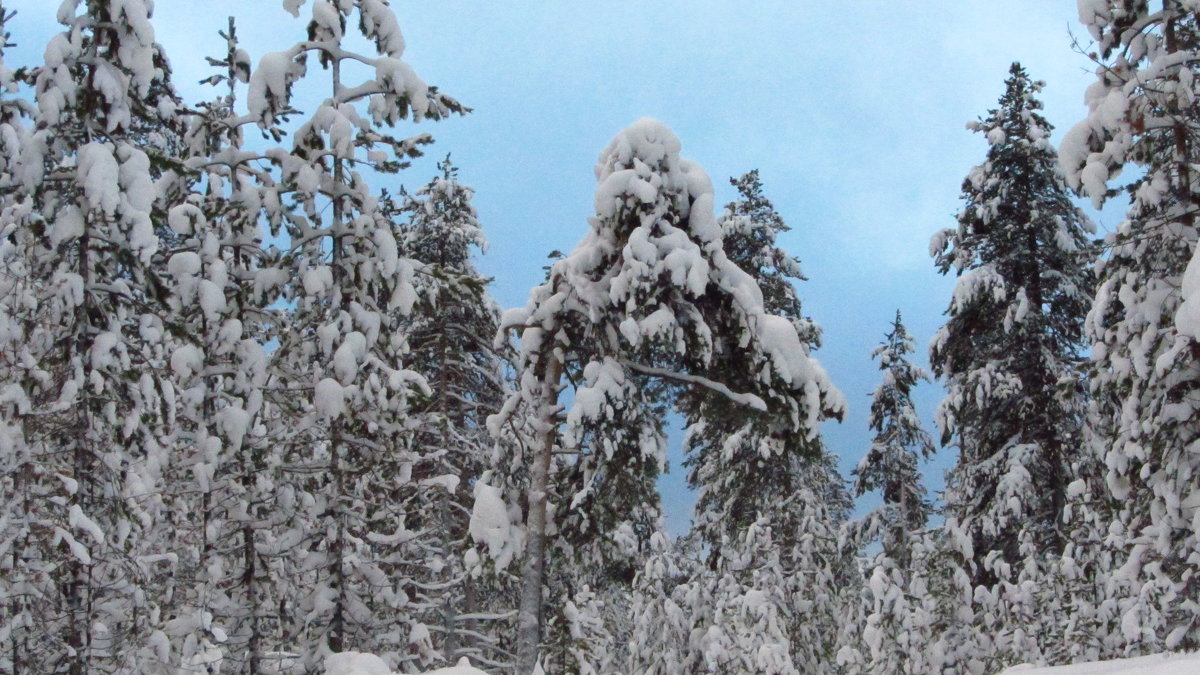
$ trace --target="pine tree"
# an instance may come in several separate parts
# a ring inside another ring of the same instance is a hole
[[[1193,503],[1200,463],[1189,450],[1200,436],[1194,400],[1200,384],[1199,351],[1175,327],[1183,272],[1197,245],[1196,209],[1200,202],[1200,182],[1195,166],[1200,144],[1196,138],[1197,86],[1193,62],[1200,47],[1200,22],[1191,3],[1169,0],[1152,5],[1145,0],[1112,0],[1080,4],[1080,18],[1096,41],[1097,81],[1088,89],[1089,116],[1070,131],[1061,153],[1072,185],[1100,204],[1121,190],[1133,197],[1126,218],[1104,242],[1110,253],[1099,268],[1099,284],[1086,330],[1093,343],[1092,405],[1089,411],[1091,475],[1085,475],[1079,494],[1092,496],[1096,503],[1080,507],[1084,519],[1088,507],[1100,509],[1106,551],[1098,552],[1095,573],[1108,580],[1099,604],[1102,615],[1112,613],[1116,629],[1111,642],[1125,654],[1200,647],[1197,599],[1200,595],[1200,566]],[[1128,162],[1139,167],[1138,178],[1119,188],[1111,184]]]
[[[517,419],[533,420],[534,436],[523,443],[531,452],[504,461],[528,463],[525,563],[518,640],[518,671],[532,672],[542,638],[542,587],[548,550],[548,498],[554,500],[554,515],[563,531],[604,538],[566,541],[567,550],[585,552],[584,560],[629,560],[618,569],[637,570],[656,527],[658,506],[653,481],[665,461],[661,411],[681,386],[700,387],[750,409],[771,411],[781,434],[813,435],[805,422],[840,413],[840,398],[816,363],[809,359],[790,321],[764,313],[761,292],[752,278],[727,259],[721,245],[722,232],[712,213],[712,185],[699,167],[680,158],[678,138],[658,122],[643,119],[616,136],[601,155],[597,168],[596,216],[590,220],[591,230],[572,254],[554,263],[546,283],[534,289],[527,308],[507,313],[501,326],[523,328],[518,362],[519,388],[489,425],[499,433]],[[726,383],[706,376],[719,349],[736,343],[742,348],[744,371],[760,374],[764,396],[734,392]],[[559,394],[564,373],[576,384],[573,405],[560,426]]]
[[[392,10],[382,0],[313,1],[305,40],[284,51],[264,55],[247,83],[249,116],[265,129],[292,113],[293,84],[305,74],[310,57],[326,73],[330,95],[295,129],[291,150],[269,152],[292,206],[279,225],[287,239],[283,296],[289,307],[278,347],[271,355],[271,376],[279,385],[280,424],[274,425],[275,441],[288,449],[280,506],[294,519],[278,536],[280,546],[289,548],[285,576],[290,595],[279,602],[285,632],[307,668],[316,668],[326,654],[352,648],[378,653],[394,667],[413,667],[436,658],[429,630],[415,615],[422,609],[410,594],[415,584],[406,576],[422,553],[410,545],[402,494],[419,460],[404,443],[409,429],[408,400],[412,392],[426,392],[426,382],[403,364],[407,343],[401,321],[416,303],[412,262],[400,256],[397,228],[365,176],[366,170],[395,174],[431,140],[427,134],[401,139],[385,131],[406,118],[436,120],[466,109],[423,82],[401,58],[404,42]],[[349,50],[350,25],[376,49],[372,55]],[[284,4],[297,17],[304,2],[293,1]],[[346,81],[365,71],[363,80]]]
[[[986,135],[989,146],[986,162],[972,170],[963,184],[963,201],[958,227],[935,234],[930,249],[942,274],[952,271],[959,276],[946,323],[931,344],[931,364],[949,391],[938,412],[943,444],[958,448],[960,458],[948,476],[947,510],[971,536],[975,582],[995,581],[996,575],[983,564],[992,551],[1011,564],[1019,559],[1020,531],[1029,530],[1039,550],[1057,553],[1065,546],[1060,520],[1080,435],[1080,412],[1070,391],[1082,345],[1082,322],[1088,307],[1087,239],[1090,224],[1070,200],[1049,141],[1050,126],[1039,112],[1041,104],[1035,97],[1043,84],[1030,80],[1021,65],[1013,63],[999,107],[971,128]]]
[[[33,672],[156,672],[168,658],[158,602],[148,583],[171,558],[153,555],[157,529],[165,520],[160,477],[171,461],[167,450],[173,401],[162,377],[166,359],[161,299],[163,283],[152,264],[158,245],[153,219],[156,211],[152,166],[163,160],[153,145],[139,142],[173,120],[175,107],[165,60],[155,41],[147,2],[70,2],[61,5],[56,16],[65,29],[47,44],[44,63],[28,73],[37,104],[33,128],[23,139],[17,161],[8,165],[17,190],[4,199],[2,220],[14,271],[22,275],[4,297],[5,335],[6,429],[22,429],[17,442],[5,448],[5,469],[19,465],[23,477],[15,490],[23,538],[20,562],[4,574],[22,584],[29,602],[20,618],[24,668]]]
[[[22,415],[29,412],[31,403],[23,388],[21,365],[17,359],[25,331],[20,320],[20,302],[16,296],[31,291],[22,282],[29,272],[16,228],[21,224],[11,209],[23,199],[10,187],[0,192],[0,289],[3,310],[0,314],[0,376],[4,382],[0,420],[0,492],[8,497],[0,509],[0,668],[21,673],[32,659],[37,627],[38,586],[30,583],[30,576],[37,565],[39,543],[31,526],[39,485],[29,479],[33,460]],[[0,4],[0,184],[11,186],[20,167],[21,151],[28,139],[27,123],[33,108],[22,98],[8,95],[19,88],[23,73],[12,70],[4,59],[4,51],[13,46],[7,26],[15,14]]]
[[[165,266],[171,278],[168,320],[174,331],[172,358],[173,383],[180,401],[173,472],[169,474],[172,525],[169,546],[180,558],[170,580],[174,602],[166,632],[173,642],[177,667],[236,667],[250,673],[262,672],[266,653],[277,648],[275,582],[267,546],[276,518],[274,487],[279,478],[273,471],[282,461],[266,434],[265,422],[273,417],[267,380],[268,346],[279,315],[269,307],[278,300],[277,284],[266,282],[280,275],[273,267],[279,252],[264,245],[260,222],[279,222],[281,207],[272,175],[258,165],[262,156],[243,149],[243,128],[253,122],[236,113],[237,94],[250,77],[249,57],[239,45],[232,17],[222,36],[226,54],[209,62],[221,70],[205,81],[225,88],[224,94],[190,112],[187,128],[181,135],[184,169],[177,176],[177,193],[185,196],[167,212],[169,255]]]

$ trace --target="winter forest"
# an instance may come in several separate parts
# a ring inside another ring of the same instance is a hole
[[[652,117],[630,118],[599,150],[587,218],[564,224],[574,248],[525,251],[536,281],[522,306],[503,308],[480,264],[488,233],[466,165],[435,143],[439,126],[484,113],[407,62],[398,8],[386,0],[278,0],[231,18],[178,54],[158,42],[154,0],[3,1],[0,15],[0,673],[601,673],[997,673],[1017,664],[1047,666],[1200,651],[1200,101],[1200,0],[1078,0],[1078,21],[1061,41],[1091,64],[1084,109],[1055,144],[1042,101],[1045,83],[1015,60],[969,128],[985,149],[922,240],[905,242],[952,291],[932,298],[941,326],[927,336],[909,331],[904,310],[872,316],[871,396],[843,390],[819,357],[827,346],[796,251],[783,247],[789,230],[855,226],[782,216],[771,184],[752,165],[727,180],[686,157],[694,145]],[[680,473],[696,502],[685,532],[668,528],[660,478]],[[862,447],[831,444],[828,430],[857,406],[867,411]],[[283,50],[265,50],[242,37],[268,6]],[[185,97],[175,75],[186,60],[200,63],[207,98]],[[532,193],[542,171],[512,159]],[[1102,208],[1119,214],[1112,228],[1094,223]],[[934,392],[936,409],[918,410],[919,392]],[[930,489],[933,456],[949,467]]]

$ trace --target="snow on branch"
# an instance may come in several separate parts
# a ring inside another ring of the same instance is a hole
[[[721,394],[734,403],[764,412],[768,409],[765,403],[759,396],[752,394],[735,392],[722,383],[700,376],[686,374],[655,367],[648,366],[628,361],[621,361],[622,366],[643,374],[680,382],[697,385]]]

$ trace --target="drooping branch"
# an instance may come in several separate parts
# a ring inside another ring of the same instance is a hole
[[[682,373],[623,360],[619,363],[624,367],[642,374],[699,386],[721,394],[736,404],[754,409],[763,412],[767,412],[767,406],[761,398],[753,394],[735,392],[722,383],[701,376]]]

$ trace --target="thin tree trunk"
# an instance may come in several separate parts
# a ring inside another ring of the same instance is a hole
[[[343,444],[340,419],[330,421],[330,470],[333,483],[329,512],[335,520],[335,534],[329,550],[333,567],[332,574],[336,597],[328,639],[329,648],[334,652],[343,652],[345,632],[345,612],[347,591],[345,587],[345,527],[342,508],[345,491],[344,473],[340,465]],[[341,196],[333,196],[332,200],[332,265],[334,278],[341,295],[340,300],[343,307],[349,305],[346,289],[350,276],[344,268],[345,261],[342,243],[343,206]],[[331,71],[333,96],[336,100],[341,91],[340,74],[340,60],[333,57]],[[339,159],[335,155],[332,159],[333,181],[340,187],[343,182],[343,168]]]
[[[437,489],[439,517],[443,531],[441,545],[446,573],[446,589],[443,601],[444,652],[447,662],[455,664],[458,650],[457,616],[453,593],[456,566],[450,565],[451,545],[455,531],[449,504],[450,496],[445,489]],[[449,350],[447,328],[443,326],[439,338],[439,362],[438,385],[439,389],[440,443],[442,452],[446,458],[445,468],[459,473],[460,467],[455,466],[450,452],[449,369],[447,362],[447,355]],[[445,262],[444,257],[441,262],[444,270]]]
[[[258,601],[256,585],[256,554],[253,529],[248,523],[242,526],[242,551],[244,568],[243,581],[249,613],[247,619],[249,623],[248,654],[248,674],[256,675],[260,672],[261,646],[260,624],[258,618]],[[244,484],[249,483],[248,476],[243,476]]]
[[[518,620],[517,653],[517,672],[521,675],[532,673],[537,662],[541,638],[541,616],[542,594],[545,564],[545,542],[547,511],[548,474],[556,437],[556,420],[558,412],[558,388],[563,366],[560,357],[554,353],[554,341],[550,340],[544,358],[548,359],[540,385],[541,409],[539,416],[540,447],[531,467],[525,554],[523,564]]]
[[[340,454],[342,443],[339,420],[334,420],[331,424],[331,445],[330,468],[333,480],[333,493],[330,497],[328,512],[335,520],[335,528],[334,539],[329,548],[332,570],[332,584],[335,591],[335,600],[328,638],[328,645],[332,652],[342,652],[344,647],[346,595],[344,529],[344,520],[342,516],[342,506],[344,491],[344,474],[340,465]]]

